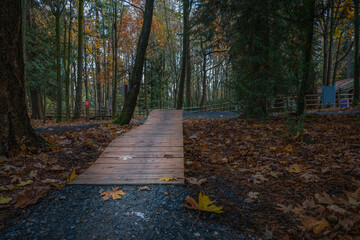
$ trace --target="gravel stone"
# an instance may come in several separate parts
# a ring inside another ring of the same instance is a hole
[[[245,239],[250,236],[243,237],[237,234],[235,230],[228,226],[220,223],[210,223],[201,217],[197,222],[192,232],[189,230],[198,213],[183,207],[185,196],[192,194],[184,186],[162,185],[148,185],[152,190],[139,192],[136,190],[141,186],[120,185],[110,186],[69,185],[42,199],[37,205],[30,207],[22,216],[12,220],[11,225],[0,232],[0,239],[14,240],[23,239],[63,239],[67,240],[74,239],[86,240],[91,239],[189,239],[195,238],[194,232],[204,239]],[[102,188],[106,191],[117,187],[127,193],[121,200],[114,200],[102,201],[99,192]],[[170,195],[163,195],[167,191]],[[63,200],[57,200],[64,196]]]

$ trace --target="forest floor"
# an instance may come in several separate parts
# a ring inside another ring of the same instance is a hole
[[[207,179],[202,185],[190,184],[183,186],[148,185],[150,190],[137,191],[140,186],[118,186],[127,194],[119,200],[102,201],[99,194],[116,186],[63,186],[70,180],[73,169],[78,174],[91,165],[114,138],[138,125],[121,126],[105,123],[88,124],[68,130],[67,124],[41,126],[43,130],[37,130],[51,145],[39,150],[27,148],[25,141],[17,158],[0,158],[0,212],[0,239],[51,239],[88,239],[92,238],[123,239],[229,239],[270,238],[297,239],[303,237],[308,239],[325,238],[353,239],[360,235],[360,115],[312,115],[305,118],[303,135],[297,136],[289,134],[289,121],[284,117],[274,117],[264,121],[237,117],[220,119],[195,118],[184,119],[185,169],[187,178]],[[189,229],[199,213],[182,207],[188,194],[197,200],[200,189],[219,205],[223,206],[224,214],[202,212],[191,233]],[[225,112],[217,117],[227,117]]]

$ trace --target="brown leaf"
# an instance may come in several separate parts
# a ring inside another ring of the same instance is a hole
[[[122,191],[123,190],[118,190],[118,187],[114,188],[113,190],[109,190],[101,193],[100,196],[103,196],[103,201],[105,201],[109,199],[111,196],[113,200],[120,199],[122,198],[120,197],[127,194]]]
[[[330,227],[329,223],[324,219],[318,220],[316,218],[310,217],[303,217],[301,218],[301,222],[308,230],[312,229],[315,234],[319,234],[326,230],[326,229]]]
[[[207,181],[206,179],[202,179],[198,180],[199,179],[191,177],[189,178],[185,178],[187,182],[187,183],[197,185],[199,186]]]
[[[26,188],[21,194],[19,198],[18,198],[15,206],[17,207],[24,208],[29,205],[35,204],[37,201],[45,195],[48,189],[49,188],[39,187],[29,187],[31,188]]]
[[[325,192],[321,193],[317,193],[315,194],[315,198],[317,199],[319,203],[324,204],[330,205],[330,204],[334,203],[330,196]]]

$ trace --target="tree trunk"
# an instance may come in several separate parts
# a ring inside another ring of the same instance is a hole
[[[148,96],[147,80],[148,76],[147,75],[147,64],[146,64],[147,62],[145,58],[144,67],[144,87],[145,95],[144,93],[145,100],[145,104],[146,114],[149,115],[149,111]]]
[[[186,76],[186,107],[191,107],[191,63],[190,46],[190,36],[188,36],[187,39],[187,51],[188,51],[187,55],[187,59]]]
[[[21,0],[2,0],[0,3],[0,20],[1,24],[0,33],[0,99],[1,106],[0,111],[0,155],[9,156],[16,154],[17,149],[22,139],[25,138],[30,141],[29,144],[36,146],[42,146],[43,140],[34,133],[27,112],[25,97],[24,68],[23,49],[22,20],[22,11]]]
[[[43,115],[43,108],[41,92],[39,87],[34,88],[36,89],[30,89],[30,96],[31,100],[32,114],[31,118],[36,119],[41,119]]]
[[[119,123],[123,125],[129,123],[135,109],[139,92],[143,71],[143,66],[150,33],[151,29],[153,10],[154,4],[154,0],[146,0],[145,6],[145,10],[143,24],[142,28],[137,47],[135,62],[130,81],[132,83],[132,87],[129,92],[125,101],[124,106],[120,115],[116,120],[116,123]]]
[[[84,11],[84,0],[79,0],[78,21],[78,75],[76,85],[76,92],[75,109],[75,113],[74,118],[77,119],[81,117],[82,109],[82,82],[83,61],[83,31]]]
[[[117,0],[115,0],[114,13],[114,21],[113,26],[114,36],[113,40],[114,48],[113,56],[114,62],[113,79],[112,86],[112,118],[114,119],[116,116],[116,108],[117,102],[116,104],[117,98],[116,100],[117,92],[117,51],[118,53],[117,46]]]
[[[326,14],[324,14],[324,25],[323,42],[323,78],[322,85],[326,86],[327,76],[328,70],[327,72],[328,60],[328,23],[329,15],[328,17],[329,11],[328,9],[326,12]],[[324,7],[326,7],[325,5]]]
[[[359,60],[359,37],[360,25],[359,6],[359,2],[358,0],[354,0],[354,18],[355,38],[355,50],[354,59],[355,67],[354,86],[354,90],[353,105],[355,106],[359,104],[359,90],[360,92],[359,85],[359,76],[360,71]]]
[[[330,81],[332,65],[332,59],[333,45],[334,39],[333,41],[334,36],[335,26],[335,20],[337,13],[334,13],[335,9],[334,8],[334,0],[331,0],[330,3],[331,8],[330,21],[330,28],[329,45],[327,69],[327,71],[326,78],[327,76],[326,82],[326,86],[330,85]]]
[[[98,115],[101,120],[102,116],[102,108],[103,104],[102,99],[102,95],[101,76],[100,55],[99,45],[97,42],[95,45],[95,57],[96,71],[97,97]],[[98,3],[96,0],[96,21],[95,19],[96,26],[99,26],[99,10]],[[98,41],[100,40],[100,36],[99,38],[100,33],[98,33],[97,40]]]
[[[70,106],[69,99],[70,77],[70,68],[71,62],[70,64],[71,46],[71,38],[72,20],[72,1],[70,1],[70,5],[69,22],[69,30],[67,54],[67,64],[65,74],[65,95],[66,113],[66,118],[69,119],[70,119]],[[65,38],[64,41],[65,43]]]
[[[178,95],[176,107],[178,109],[182,109],[183,105],[184,95],[184,89],[186,73],[186,70],[188,58],[187,56],[188,52],[188,42],[189,42],[187,38],[189,37],[188,31],[189,29],[189,0],[183,0],[183,44],[182,61],[182,65],[180,78],[178,90]]]
[[[306,21],[306,40],[304,48],[304,55],[303,78],[300,87],[298,97],[297,111],[297,115],[303,115],[305,108],[305,101],[306,95],[309,91],[311,87],[311,81],[310,74],[311,66],[313,38],[314,31],[313,27],[314,23],[315,7],[315,0],[306,0],[305,5],[305,9],[306,13],[304,18],[309,20]]]
[[[58,122],[62,121],[62,92],[61,71],[61,62],[60,33],[60,19],[61,15],[60,8],[60,2],[61,1],[57,0],[57,8],[55,13],[56,29],[55,28],[56,36],[56,71],[57,81],[56,79],[57,85],[57,104],[56,121]]]

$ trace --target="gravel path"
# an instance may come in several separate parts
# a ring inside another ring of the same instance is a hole
[[[72,130],[75,131],[79,131],[95,126],[108,123],[112,123],[110,121],[108,122],[104,122],[87,124],[71,126],[57,126],[42,128],[34,128],[35,132],[38,134],[50,134],[64,131],[68,131]]]
[[[3,231],[0,235],[0,239],[77,239],[181,239],[249,239],[249,235],[238,235],[231,227],[218,224],[210,224],[207,219],[216,220],[216,214],[202,213],[200,218],[196,223],[191,233],[189,230],[198,213],[183,207],[185,197],[191,193],[184,186],[162,185],[149,185],[151,191],[137,191],[139,186],[124,185],[119,188],[127,194],[119,200],[113,200],[103,201],[99,195],[101,191],[113,189],[115,186],[69,185],[53,192],[39,203],[27,209],[25,215],[13,221],[12,225]]]

